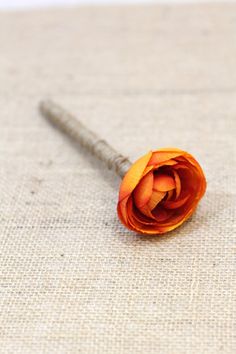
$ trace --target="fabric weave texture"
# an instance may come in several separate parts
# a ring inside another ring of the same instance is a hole
[[[21,12],[0,13],[0,236],[0,353],[65,354],[69,353],[102,354],[197,354],[236,353],[236,276],[235,197],[236,69],[235,65],[236,45],[236,5],[212,5],[89,7]],[[74,144],[48,124],[38,112],[38,101],[49,98],[57,102],[75,115],[92,130],[133,161],[150,150],[173,145],[193,154],[202,166],[208,182],[207,191],[194,216],[180,228],[164,236],[140,236],[125,229],[117,219],[116,208],[120,179],[89,155],[85,150]]]

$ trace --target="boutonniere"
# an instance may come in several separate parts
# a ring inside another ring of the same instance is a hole
[[[193,156],[187,152],[173,147],[150,151],[132,164],[127,158],[113,149],[106,141],[98,137],[73,116],[56,104],[50,101],[43,101],[40,105],[40,110],[45,117],[62,131],[86,148],[95,156],[106,164],[109,169],[113,169],[122,179],[120,187],[117,208],[118,217],[125,227],[131,230],[144,234],[163,234],[176,228],[185,222],[194,212],[206,189],[206,180],[202,168]]]

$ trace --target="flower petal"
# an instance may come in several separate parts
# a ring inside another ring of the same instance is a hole
[[[152,193],[151,197],[148,203],[148,206],[150,210],[153,210],[161,200],[165,197],[166,193],[165,192],[157,191],[153,190]]]
[[[165,149],[167,150],[160,150],[154,151],[151,158],[148,163],[148,167],[150,165],[157,165],[162,163],[165,161],[167,161],[175,158],[182,155],[183,153],[183,151],[179,150],[173,151],[169,150]]]
[[[174,190],[170,190],[169,192],[168,190],[168,194],[166,200],[170,200],[172,197],[174,193]]]
[[[142,176],[143,172],[149,161],[152,155],[152,152],[150,152],[145,155],[139,159],[133,164],[124,177],[121,184],[120,188],[119,197],[119,201],[120,201],[127,197],[134,189],[137,185]]]
[[[175,209],[180,207],[184,205],[190,197],[190,194],[185,197],[176,201],[165,201],[163,204],[163,206],[167,209]]]
[[[174,178],[168,175],[163,174],[159,174],[154,177],[153,189],[164,192],[174,189],[176,187],[175,183]]]
[[[180,178],[178,174],[175,170],[173,170],[174,176],[176,187],[176,200],[179,196],[181,191],[181,182]]]
[[[151,211],[148,205],[144,205],[143,207],[139,208],[139,211],[144,215],[148,217],[148,218],[155,219],[155,217],[153,216]]]
[[[139,217],[138,219],[136,214],[135,216],[133,201],[132,200],[130,197],[127,203],[127,210],[128,220],[127,227],[136,231],[140,233],[149,234],[154,234],[158,233],[158,231],[156,227],[156,223],[151,222],[146,224],[141,221]]]
[[[156,223],[155,218],[152,216],[151,218],[143,213],[141,213],[141,211],[137,208],[134,205],[133,210],[133,216],[137,221],[141,222],[145,225],[155,225]],[[143,207],[145,208],[148,206]]]
[[[153,211],[153,213],[155,216],[156,221],[158,222],[162,222],[168,219],[170,215],[168,213],[164,208],[158,207]]]
[[[135,203],[138,208],[139,208],[145,205],[149,200],[151,198],[153,185],[153,173],[151,170],[147,175],[143,177],[138,185],[135,189],[133,194]]]
[[[118,202],[117,208],[117,212],[120,219],[126,226],[127,223],[127,207],[126,207],[128,199],[129,199],[129,196],[122,200],[123,201]]]

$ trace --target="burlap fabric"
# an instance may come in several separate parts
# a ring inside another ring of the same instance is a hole
[[[0,353],[26,353],[151,354],[234,353],[236,348],[235,276],[236,239],[234,234],[236,93],[236,36],[235,5],[195,5],[191,6],[118,7],[84,8],[35,12],[0,14],[0,218],[1,310]],[[52,98],[74,113],[91,128],[111,143],[119,151],[134,160],[151,148],[176,146],[191,152],[203,166],[208,180],[208,192],[193,218],[182,227],[166,236],[156,237],[138,236],[123,228],[115,216],[119,178],[98,163],[83,150],[72,144],[45,121],[37,111],[37,102],[43,98]]]

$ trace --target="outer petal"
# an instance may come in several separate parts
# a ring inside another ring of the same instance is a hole
[[[153,150],[153,154],[148,164],[149,165],[157,165],[169,160],[173,159],[180,156],[184,154],[185,152],[181,150],[173,148],[164,148],[166,149],[162,149],[154,151]]]
[[[127,217],[127,202],[129,198],[129,196],[126,197],[126,198],[119,202],[118,203],[117,208],[117,212],[120,219],[125,226],[127,223],[128,218]]]
[[[139,182],[146,167],[152,155],[152,152],[150,152],[145,155],[139,159],[133,164],[124,177],[121,184],[120,188],[119,197],[119,201],[123,200],[125,198],[132,193],[132,192]]]
[[[174,160],[167,160],[169,161],[164,161],[161,163],[156,164],[158,165],[148,165],[145,169],[143,173],[143,177],[145,175],[152,170],[156,170],[161,167],[164,166],[173,166],[178,164],[178,162]]]

